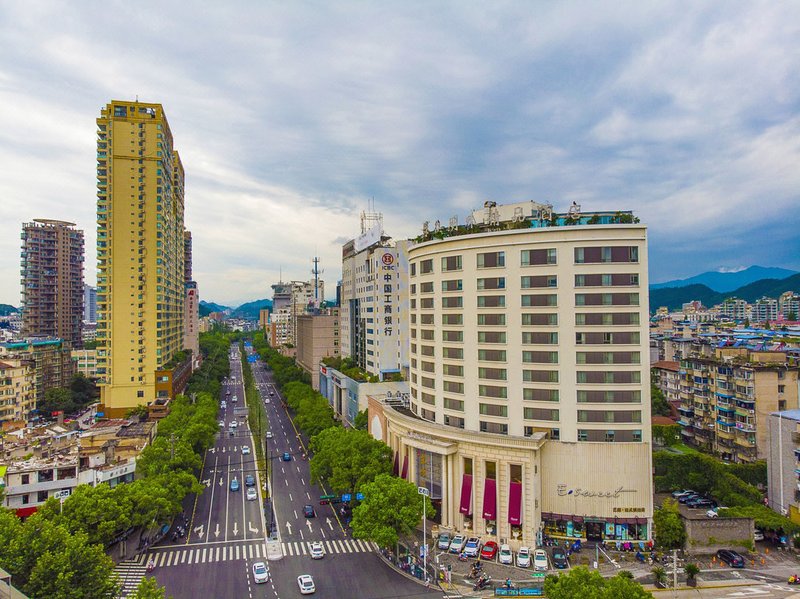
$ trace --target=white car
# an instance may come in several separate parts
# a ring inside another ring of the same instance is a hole
[[[310,575],[304,574],[297,577],[297,581],[300,591],[301,595],[313,594],[315,591],[315,587],[313,579]]]
[[[241,447],[241,452],[243,455],[247,455],[251,453],[250,450],[249,446],[245,445]]]
[[[237,428],[238,426],[238,422],[235,420],[234,420],[230,422],[229,427],[230,428]]]
[[[238,399],[237,395],[233,395],[232,398],[232,402],[236,403],[238,400]]]
[[[220,420],[219,423],[220,428],[224,428],[225,426],[225,422],[224,420]]]
[[[538,549],[534,551],[534,569],[537,571],[548,571],[548,560],[547,553],[542,549]]]
[[[530,565],[531,556],[529,547],[521,547],[517,554],[517,566],[521,568],[528,568]]]
[[[456,535],[452,540],[449,547],[449,552],[457,554],[463,550],[465,542],[465,537],[462,535]]]
[[[513,564],[513,553],[509,545],[505,544],[500,546],[498,555],[500,564],[505,564],[509,565]]]
[[[252,567],[252,570],[255,583],[259,584],[268,582],[269,578],[269,570],[264,562],[255,562]]]
[[[266,438],[270,439],[273,438],[273,434],[272,431],[267,431],[266,434]]]
[[[324,557],[325,553],[323,545],[321,542],[317,541],[318,542],[312,542],[310,546],[310,555],[312,559],[321,559]]]
[[[258,499],[257,491],[255,487],[248,487],[247,490],[246,495],[246,499],[249,501]]]

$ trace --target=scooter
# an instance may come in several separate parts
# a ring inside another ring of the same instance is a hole
[[[788,579],[788,584],[791,585],[800,585],[800,576],[796,575],[791,575]]]
[[[155,561],[151,559],[147,562],[146,568],[146,572],[150,573],[151,572],[155,569]]]
[[[485,588],[490,584],[491,580],[491,576],[484,573],[476,582],[473,587],[473,591],[481,590]]]

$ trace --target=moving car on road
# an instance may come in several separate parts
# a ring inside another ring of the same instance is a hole
[[[531,556],[529,547],[521,547],[517,554],[517,566],[521,568],[528,568],[530,565]]]
[[[246,494],[246,498],[248,501],[257,500],[258,498],[257,491],[255,487],[248,487],[247,490]]]
[[[251,487],[255,486],[255,478],[253,475],[249,474],[245,476],[245,484],[247,487]]]
[[[291,454],[288,452],[283,452],[281,459],[285,462],[291,461]]]
[[[272,431],[267,431],[266,434],[266,438],[269,439],[273,438],[273,434]]]
[[[250,454],[250,450],[249,446],[245,445],[241,447],[241,452],[243,455],[247,455]]]
[[[310,553],[312,559],[322,559],[325,554],[323,545],[321,541],[311,542]]]
[[[480,553],[481,559],[490,560],[494,560],[498,549],[498,544],[494,541],[490,540],[485,543]]]
[[[240,484],[236,478],[234,478],[230,483],[230,491],[235,492],[240,490]]]
[[[300,591],[301,595],[313,594],[315,591],[315,587],[313,579],[309,574],[304,574],[297,577],[297,581]]]
[[[537,571],[548,571],[548,560],[546,552],[542,549],[537,549],[534,553],[534,569]]]
[[[467,540],[465,545],[463,549],[464,554],[468,557],[477,557],[480,549],[480,539],[476,537],[472,537]]]
[[[269,572],[267,567],[264,562],[255,562],[252,567],[253,576],[255,584],[265,583],[269,581]]]
[[[304,517],[309,518],[314,518],[315,516],[315,512],[313,506],[309,504],[305,504],[303,508],[303,513]]]
[[[505,544],[500,546],[499,553],[499,563],[509,565],[513,564],[513,553],[509,545]]]

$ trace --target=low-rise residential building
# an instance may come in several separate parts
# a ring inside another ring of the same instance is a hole
[[[30,360],[16,360],[4,359],[0,364],[0,429],[12,425],[20,426],[26,423],[36,406],[34,387],[35,383],[35,363]]]
[[[750,305],[751,315],[751,321],[756,322],[765,323],[777,320],[779,312],[778,299],[763,297]]]
[[[662,392],[666,400],[676,409],[680,404],[680,363],[676,361],[661,360],[651,364],[651,380]]]
[[[787,291],[778,298],[779,310],[783,317],[788,320],[793,321],[800,319],[800,295],[792,291]]]
[[[769,447],[766,457],[768,470],[768,505],[775,511],[787,516],[796,524],[800,524],[800,410],[794,409],[771,413],[769,417],[769,435],[768,439]]]
[[[367,409],[370,396],[408,404],[409,396],[408,381],[387,381],[379,382],[374,374],[372,383],[368,374],[362,371],[358,377],[350,376],[335,368],[326,364],[324,359],[319,365],[319,392],[327,398],[337,417],[348,426],[353,426],[358,413]]]
[[[21,341],[9,342],[0,344],[0,361],[6,361],[10,359],[27,360],[33,361],[35,365],[35,378],[34,391],[36,404],[44,400],[46,391],[52,388],[64,388],[68,386],[76,371],[68,345],[60,339],[28,339]]]
[[[327,314],[310,314],[302,315],[297,318],[297,343],[296,364],[311,377],[313,389],[319,391],[319,363],[325,356],[338,357],[340,353],[339,322],[339,310],[335,307]]]
[[[77,373],[82,374],[87,378],[92,379],[97,379],[97,350],[93,349],[81,349],[79,350],[72,350],[71,355],[76,368]]]

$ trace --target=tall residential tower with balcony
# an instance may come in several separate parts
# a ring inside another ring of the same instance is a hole
[[[101,110],[97,123],[97,223],[98,284],[97,288],[98,320],[98,374],[101,384],[101,402],[110,415],[123,414],[127,409],[156,400],[156,373],[170,366],[174,355],[184,347],[184,171],[178,154],[173,148],[173,140],[167,119],[160,104],[123,101],[113,101]]]

